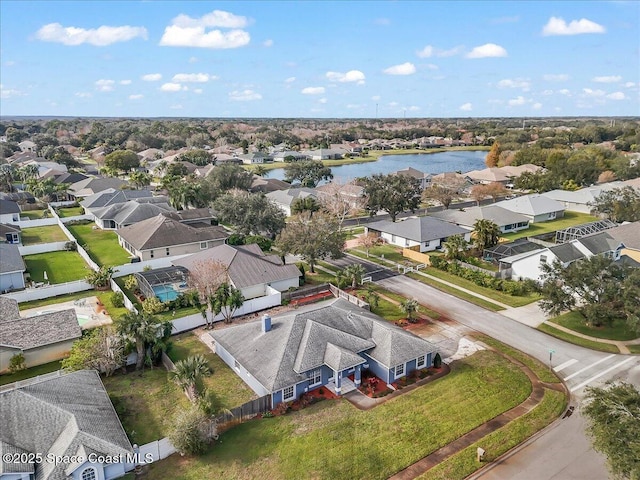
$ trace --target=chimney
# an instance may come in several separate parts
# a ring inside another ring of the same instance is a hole
[[[271,329],[271,318],[268,314],[264,314],[262,317],[262,332],[265,333],[270,331]]]

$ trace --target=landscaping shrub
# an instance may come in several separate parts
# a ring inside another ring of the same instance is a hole
[[[251,235],[244,238],[244,245],[253,244],[257,244],[264,251],[270,251],[273,243],[271,239],[258,235]]]
[[[196,406],[193,406],[186,410],[179,410],[175,417],[171,430],[168,437],[174,447],[182,454],[194,455],[202,453],[206,450],[211,438],[217,435],[211,421],[205,413]]]
[[[124,306],[124,295],[120,292],[115,292],[111,294],[111,301],[114,307],[119,308],[125,307]]]
[[[67,251],[76,251],[77,249],[77,245],[75,241],[69,241],[64,244],[64,250]]]
[[[151,297],[144,300],[142,304],[143,311],[151,315],[159,313],[165,311],[166,305],[161,302],[157,297]]]
[[[228,237],[227,242],[228,245],[244,245],[245,243],[245,236],[241,234],[235,233]]]
[[[441,368],[442,364],[442,360],[440,354],[438,353],[437,352],[433,360],[433,364],[434,368]]]
[[[8,369],[10,374],[12,374],[22,370],[26,369],[26,363],[25,358],[23,353],[19,353],[12,356],[9,363]]]

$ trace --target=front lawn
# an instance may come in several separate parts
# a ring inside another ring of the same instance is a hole
[[[410,259],[402,256],[402,249],[388,244],[384,244],[371,248],[369,251],[370,256],[377,256],[401,264],[412,263]],[[377,259],[368,257],[364,254],[357,251],[349,251],[347,252],[359,257],[367,259],[375,262]],[[359,246],[355,249],[365,252],[364,248]],[[386,262],[382,264],[388,267],[390,265]]]
[[[627,323],[623,321],[615,321],[611,327],[606,326],[596,327],[588,325],[585,319],[579,311],[572,311],[551,319],[549,321],[560,325],[582,334],[598,338],[623,341],[638,338],[638,334],[628,327]]]
[[[640,354],[640,345],[627,345],[627,347],[632,354]]]
[[[23,380],[50,373],[61,369],[60,360],[33,367],[11,374],[4,374],[0,375],[0,385],[4,385]]]
[[[122,248],[118,243],[116,232],[98,229],[93,230],[94,223],[87,224],[69,225],[67,227],[80,244],[86,249],[92,259],[101,266],[116,266],[131,262],[129,253]]]
[[[131,442],[140,445],[163,438],[167,435],[173,417],[179,409],[186,409],[190,402],[180,388],[168,378],[168,372],[161,366],[142,372],[120,373],[102,379],[106,389],[112,401],[125,430]]]
[[[85,278],[90,271],[89,267],[78,253],[74,251],[58,251],[24,256],[25,265],[32,281],[39,282],[44,282],[44,272],[47,271],[48,280],[51,284],[55,284],[79,280]]]
[[[77,207],[73,207],[59,208],[57,211],[59,217],[64,218],[65,218],[82,215],[84,214],[84,210],[82,207],[78,206]]]
[[[322,402],[285,416],[247,422],[228,431],[201,457],[182,457],[177,454],[150,466],[148,478],[161,479],[190,479],[213,478],[238,479],[279,478],[349,479],[384,479],[525,400],[531,391],[531,385],[519,368],[493,352],[483,351],[452,364],[452,372],[444,378],[416,389],[368,411],[360,411],[344,400]]]
[[[549,325],[543,323],[538,326],[537,329],[545,333],[565,341],[591,349],[611,353],[620,353],[620,352],[617,346],[613,344],[599,342],[585,339],[557,329]]]
[[[510,242],[520,238],[533,236],[551,232],[586,223],[593,222],[599,220],[598,218],[588,214],[575,212],[566,211],[563,218],[558,219],[545,222],[530,224],[529,228],[518,232],[507,234],[503,234],[502,238],[508,239]]]
[[[253,391],[238,377],[234,371],[230,368],[204,344],[200,340],[194,333],[190,332],[172,337],[168,356],[175,362],[182,360],[192,355],[200,354],[205,356],[213,373],[211,376],[204,377],[204,386],[215,396],[215,410],[225,408],[230,409],[243,404],[257,397]]]
[[[53,225],[49,226],[37,227],[22,228],[22,242],[25,246],[29,245],[68,241],[68,237],[64,233],[58,225]]]

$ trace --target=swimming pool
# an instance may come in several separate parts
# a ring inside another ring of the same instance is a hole
[[[76,314],[77,320],[79,325],[82,326],[92,320],[90,316],[88,315],[80,314]]]
[[[173,285],[161,285],[159,286],[153,286],[152,288],[156,297],[162,302],[166,302],[175,300],[180,294],[173,288]]]

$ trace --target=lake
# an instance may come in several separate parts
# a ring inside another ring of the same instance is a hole
[[[358,177],[369,176],[376,173],[388,174],[404,168],[411,167],[424,172],[434,174],[455,171],[467,172],[473,170],[485,168],[486,151],[450,151],[441,153],[419,154],[387,155],[382,156],[374,162],[361,163],[330,167],[335,178],[345,182]],[[280,168],[268,171],[268,178],[284,179],[284,169]]]

